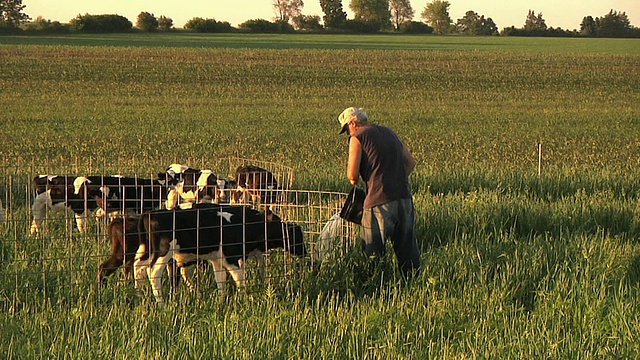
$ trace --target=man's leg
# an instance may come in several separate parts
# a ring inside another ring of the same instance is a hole
[[[386,251],[384,240],[383,225],[384,227],[384,219],[381,219],[381,213],[377,209],[378,207],[363,210],[362,227],[362,244],[364,252],[367,256],[372,257],[376,256],[381,257],[385,255]]]
[[[401,272],[406,277],[411,277],[417,272],[421,265],[421,254],[417,244],[415,229],[415,211],[412,199],[402,199],[393,202],[397,204],[397,209],[398,221],[396,225],[395,230],[391,237],[395,254],[397,258]]]

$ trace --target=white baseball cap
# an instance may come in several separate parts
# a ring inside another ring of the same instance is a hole
[[[346,132],[348,127],[348,123],[352,120],[356,120],[358,122],[364,121],[368,121],[368,115],[362,108],[350,107],[344,110],[337,118],[340,124],[341,128],[340,134]]]

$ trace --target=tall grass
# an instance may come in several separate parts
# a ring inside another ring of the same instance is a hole
[[[12,358],[638,358],[640,258],[640,170],[640,109],[640,59],[632,41],[608,41],[609,51],[589,51],[602,42],[565,41],[544,43],[562,45],[545,53],[539,39],[456,38],[443,45],[439,37],[393,37],[400,44],[410,44],[411,50],[389,48],[384,37],[361,38],[373,42],[370,48],[349,49],[336,45],[280,49],[203,46],[202,41],[221,41],[219,37],[194,36],[196,47],[173,47],[167,37],[165,46],[89,46],[51,45],[58,41],[119,42],[136,40],[119,36],[66,38],[3,38],[0,47],[0,117],[3,139],[0,190],[8,216],[1,228],[0,351]],[[148,291],[139,296],[126,279],[115,277],[104,290],[95,285],[97,266],[110,250],[97,223],[92,223],[87,236],[72,232],[73,224],[61,215],[48,222],[48,236],[28,237],[30,193],[29,179],[40,173],[76,174],[95,173],[151,176],[175,161],[224,173],[229,155],[284,163],[296,169],[295,189],[345,191],[346,138],[338,136],[337,113],[351,105],[364,106],[374,122],[394,127],[420,162],[412,179],[424,270],[408,284],[399,278],[392,254],[372,272],[355,243],[339,260],[312,271],[301,266],[266,284],[255,283],[251,291],[216,292],[211,274],[203,274],[196,295],[181,287],[164,307],[154,304]],[[481,52],[450,45],[451,41],[475,43]],[[538,143],[543,147],[541,175],[538,171]],[[39,41],[50,45],[7,45]],[[415,42],[427,41],[419,51]]]

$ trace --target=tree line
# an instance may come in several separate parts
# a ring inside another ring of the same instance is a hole
[[[446,0],[429,0],[420,14],[421,21],[414,21],[416,13],[409,0],[349,0],[349,9],[355,14],[350,20],[343,8],[343,0],[319,0],[324,16],[302,14],[303,0],[271,0],[275,16],[272,20],[260,19],[247,20],[236,27],[225,21],[219,21],[212,18],[193,17],[183,25],[183,31],[208,32],[243,32],[266,33],[317,32],[371,33],[392,32],[416,34],[454,34],[477,35],[530,36],[634,37],[640,37],[640,28],[632,26],[626,13],[613,10],[601,17],[585,16],[579,26],[579,30],[568,30],[547,26],[542,14],[529,9],[522,28],[506,27],[500,31],[492,18],[470,10],[454,22],[449,14],[450,2]],[[26,5],[22,5],[22,0],[0,0],[0,33],[33,32],[80,32],[177,31],[171,18],[163,15],[158,17],[148,12],[142,12],[138,15],[135,25],[128,19],[120,15],[78,15],[65,24],[40,17],[33,20],[25,13]]]

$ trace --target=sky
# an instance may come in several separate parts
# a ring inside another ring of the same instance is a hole
[[[80,14],[118,14],[126,17],[135,25],[138,14],[143,11],[151,13],[158,17],[163,15],[172,19],[175,27],[180,29],[189,20],[195,17],[210,18],[220,21],[226,21],[234,26],[251,19],[262,19],[273,20],[275,13],[272,6],[273,0],[187,0],[179,1],[137,0],[22,0],[26,7],[23,12],[33,19],[39,16],[52,21],[56,20],[65,23]],[[540,13],[548,26],[568,30],[578,29],[584,16],[603,17],[612,9],[619,12],[625,12],[633,26],[640,27],[640,0],[448,0],[450,4],[449,14],[454,23],[469,10],[493,19],[499,29],[512,26],[519,28],[523,27],[528,11],[533,10],[536,15]],[[304,0],[305,5],[301,12],[305,15],[318,15],[322,18],[323,14],[318,0]],[[411,5],[415,13],[414,21],[421,21],[420,14],[430,0],[411,0]],[[342,0],[343,8],[350,18],[354,17],[349,8],[350,0]]]

